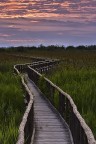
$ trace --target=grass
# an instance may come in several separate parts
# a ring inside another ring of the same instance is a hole
[[[69,63],[67,64],[69,65],[65,65],[65,62],[61,62],[63,63],[59,65],[57,69],[53,70],[51,74],[46,76],[51,80],[51,81],[57,85],[62,89],[69,94],[70,94],[74,101],[77,106],[78,109],[81,114],[85,120],[86,122],[92,130],[94,134],[94,135],[96,139],[96,108],[95,110],[96,102],[96,68],[94,63],[94,68],[92,65],[88,65],[87,66],[88,62],[87,60],[85,64],[84,62],[84,67],[82,64],[82,68],[79,62],[80,59],[79,58],[76,62],[74,61],[73,65]],[[77,64],[78,61],[78,66]]]
[[[60,50],[54,51],[46,51],[34,50],[31,52],[23,53],[23,55],[32,56],[43,57],[58,58],[62,60],[62,63],[48,75],[46,75],[48,78],[52,80],[52,81],[66,92],[71,95],[79,111],[85,120],[88,125],[89,125],[93,132],[96,139],[96,111],[95,107],[96,103],[96,52],[94,51],[62,51],[64,50],[58,51]],[[11,56],[11,58],[10,60],[10,56],[7,55],[5,56],[7,60],[1,56],[0,55],[0,59],[4,60],[5,65],[7,65],[7,67],[1,64],[0,64],[2,68],[1,70],[3,73],[9,69],[12,71],[12,69],[10,69],[10,66],[12,67],[14,62],[15,64],[17,63],[24,62],[24,59],[15,58]],[[39,82],[39,84],[42,84],[42,89],[46,92],[46,91],[50,92],[46,89],[45,91],[45,85],[41,83],[43,82],[42,78]],[[57,91],[55,94],[55,98],[54,103],[58,106]],[[2,135],[0,131],[0,133],[0,138]]]
[[[46,76],[62,89],[66,92],[71,95],[79,111],[85,120],[86,122],[92,130],[94,134],[94,135],[96,139],[96,111],[95,107],[96,103],[96,51],[84,51],[76,50],[70,51],[72,50],[66,51],[63,50],[59,51],[60,50],[53,51],[49,50],[51,51],[44,50],[42,51],[38,50],[34,50],[31,52],[24,55],[36,56],[43,57],[49,58],[47,57],[54,58],[58,58],[62,60],[62,63],[48,75],[46,75]],[[44,90],[45,86],[42,82],[42,78],[40,83],[39,81],[39,86],[41,82],[41,87],[42,89],[46,94],[49,93],[46,87],[46,91]],[[55,94],[55,98],[54,102],[57,106],[58,108],[58,103],[57,94]]]
[[[18,129],[24,113],[25,108],[24,104],[24,100],[23,96],[24,92],[22,89],[20,78],[16,75],[13,74],[13,65],[17,63],[24,63],[26,60],[23,59],[23,60],[19,58],[15,58],[11,56],[4,54],[0,53],[0,144],[15,144],[17,140],[18,134]]]
[[[9,144],[15,144],[17,139],[18,133],[18,127],[20,123],[22,116],[24,112],[23,94],[23,92],[21,87],[20,78],[9,73],[4,74],[0,73],[0,143]]]

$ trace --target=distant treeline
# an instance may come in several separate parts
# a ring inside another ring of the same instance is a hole
[[[0,51],[4,51],[2,52],[7,51],[11,51],[9,52],[13,51],[18,52],[23,52],[31,50],[96,50],[96,45],[91,45],[87,46],[86,44],[86,46],[82,45],[78,46],[66,46],[68,47],[63,46],[53,45],[45,46],[41,44],[41,45],[37,47],[36,46],[32,46],[28,47],[30,46],[24,46],[12,47],[4,48],[6,47],[2,47],[1,46]]]

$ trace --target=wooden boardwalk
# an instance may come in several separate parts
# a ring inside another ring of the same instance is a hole
[[[34,109],[35,125],[36,129],[35,136],[33,144],[73,144],[72,137],[69,129],[67,125],[63,119],[61,118],[59,114],[46,98],[45,98],[39,90],[31,80],[27,78],[27,84],[30,90],[34,96]]]

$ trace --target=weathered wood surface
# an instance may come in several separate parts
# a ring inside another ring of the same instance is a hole
[[[27,78],[27,84],[30,90],[34,96],[34,112],[35,124],[35,128],[36,132],[35,133],[34,144],[71,144],[73,143],[72,140],[71,134],[69,128],[65,122],[66,121],[62,120],[60,116],[57,112],[52,106],[42,95],[42,94],[34,84],[35,83],[31,83],[33,82]]]
[[[66,121],[69,126],[73,137],[74,143],[75,144],[96,144],[96,141],[93,134],[91,130],[88,126],[85,121],[82,117],[78,111],[76,106],[70,95],[69,95],[62,90],[45,77],[44,77],[43,81],[45,85],[46,86],[44,86],[47,91],[47,93],[43,91],[43,93],[48,94],[48,98],[49,98],[51,103],[55,106],[54,103],[54,92],[56,91],[58,92],[59,104],[59,108],[57,108],[58,112],[62,115],[63,119]],[[39,86],[38,84],[38,80],[42,77],[42,74],[41,74],[34,69],[29,66],[28,73],[28,75],[32,81],[34,81],[35,84]]]
[[[19,128],[18,135],[18,139],[16,144],[24,144],[26,140],[26,144],[29,144],[31,141],[32,137],[34,137],[35,130],[34,123],[34,113],[33,109],[34,111],[34,107],[33,104],[34,106],[33,96],[25,82],[24,78],[20,73],[16,67],[14,65],[14,72],[20,76],[23,88],[26,94],[25,93],[26,102],[27,100],[27,105],[24,115],[22,119],[22,121]]]
[[[73,101],[72,98],[58,87],[51,82],[51,81],[44,77],[43,82],[44,80],[45,87],[44,85],[46,92],[42,91],[49,99],[52,104],[51,106],[54,105],[54,95],[56,91],[58,94],[58,100],[59,107],[56,107],[58,111],[61,115],[64,122],[65,121],[66,121],[70,128],[74,140],[74,144],[96,144],[96,142],[93,135],[91,130],[87,125],[84,120],[79,113],[76,106]],[[40,137],[42,140],[38,138],[37,137],[38,142],[34,141],[35,144],[41,144],[58,143],[66,143],[66,141],[59,141],[57,140],[58,138],[59,139],[57,135],[56,135],[57,141],[53,140],[48,142],[48,139],[52,137],[53,138],[53,132],[55,133],[56,134],[58,127],[62,127],[62,125],[58,125],[56,121],[55,120],[58,116],[54,118],[52,117],[51,116],[53,116],[53,114],[51,115],[47,108],[46,110],[45,108],[45,104],[43,107],[44,101],[42,103],[41,98],[42,98],[40,92],[39,95],[41,97],[35,97],[39,100],[40,100],[37,104],[35,111],[38,111],[39,113],[35,113],[36,116],[38,114],[38,117],[35,116],[36,124],[37,124],[36,127],[37,132],[36,134],[40,133],[42,129],[44,129],[43,133]],[[37,62],[30,64],[31,65],[27,67],[27,65],[26,64],[22,65],[16,65],[17,68],[19,72],[26,72],[32,81],[38,86],[39,86],[38,81],[42,76],[41,72],[42,73],[44,73],[50,70],[50,66],[53,67],[57,62],[52,61],[48,63],[44,62],[37,63]],[[34,85],[31,82],[30,87],[31,92],[36,95],[36,90],[39,88],[36,88],[36,86],[34,90]],[[37,126],[41,123],[40,122],[38,119],[40,117],[41,121],[44,125],[45,123],[45,129],[41,127]],[[50,124],[52,118],[53,119],[54,119],[52,125],[50,125],[51,127],[49,127],[48,131],[45,130],[47,130],[46,127],[47,124]],[[64,140],[66,140],[63,134],[62,136]],[[45,137],[47,135],[51,136],[47,138]],[[51,134],[47,132],[49,132],[50,129],[51,133]],[[61,135],[60,132],[62,131],[59,131],[59,135]],[[54,127],[56,127],[56,130],[53,128]],[[41,117],[44,115],[46,117]],[[63,126],[64,128],[64,123],[63,121]],[[44,139],[42,138],[44,137],[47,139]],[[35,137],[32,134],[33,138]],[[40,111],[41,112],[43,113],[40,114]],[[68,144],[69,142],[69,141],[67,142]],[[28,83],[29,85],[29,80]],[[47,104],[49,105],[48,102]],[[45,115],[48,114],[50,115]],[[70,137],[71,139],[71,134]],[[53,131],[52,133],[52,129]],[[46,140],[46,142],[44,141]],[[35,93],[34,91],[35,90]],[[56,115],[56,112],[55,113]],[[50,119],[49,118],[50,116]],[[26,135],[26,132],[25,133]],[[43,134],[43,137],[42,136]],[[36,137],[35,138],[36,140]],[[71,142],[72,144],[72,141]]]

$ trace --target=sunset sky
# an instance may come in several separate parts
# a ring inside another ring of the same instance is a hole
[[[48,45],[54,44],[63,45],[80,45],[84,44],[85,45],[96,44],[96,0],[0,0],[0,47],[5,46],[15,46],[24,45],[28,46],[32,45],[36,45],[36,46],[41,44]]]

